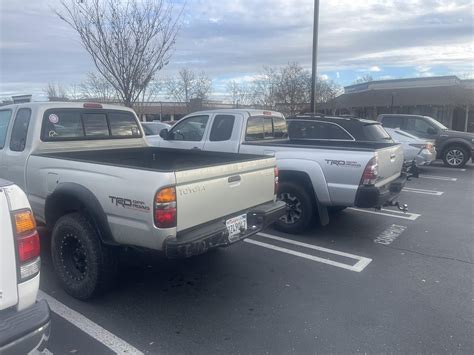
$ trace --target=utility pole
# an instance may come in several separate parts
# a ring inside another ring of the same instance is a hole
[[[314,11],[313,34],[313,41],[312,64],[312,75],[311,108],[311,112],[316,114],[316,94],[317,72],[317,59],[318,37],[319,15],[319,0],[315,0],[314,5]]]

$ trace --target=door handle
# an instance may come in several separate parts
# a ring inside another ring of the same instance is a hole
[[[235,175],[237,176],[232,176],[228,178],[228,182],[231,183],[237,182],[241,181],[241,176],[239,175]]]
[[[395,154],[391,154],[390,157],[392,160],[396,158],[396,155]]]
[[[192,150],[201,150],[201,148],[197,147],[193,147]]]
[[[275,156],[275,151],[271,150],[264,150],[264,155],[273,156]]]

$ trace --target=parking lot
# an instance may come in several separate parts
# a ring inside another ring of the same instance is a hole
[[[407,214],[391,209],[381,211],[348,209],[333,216],[329,226],[315,228],[307,235],[293,236],[270,230],[231,247],[186,260],[171,261],[151,256],[144,257],[131,252],[125,255],[118,287],[103,297],[87,303],[68,297],[57,283],[51,265],[47,233],[43,229],[41,297],[47,298],[53,311],[52,334],[45,353],[72,353],[81,354],[112,353],[362,353],[474,353],[473,329],[473,220],[474,166],[471,162],[462,170],[447,169],[438,162],[424,169],[420,178],[411,180],[399,200],[409,205]]]

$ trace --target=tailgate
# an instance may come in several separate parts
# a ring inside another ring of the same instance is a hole
[[[17,286],[16,257],[13,235],[12,226],[7,197],[4,189],[0,185],[0,311],[16,305],[18,301]]]
[[[274,168],[276,164],[275,158],[268,158],[235,163],[198,169],[176,172],[177,192],[177,232],[223,217],[230,215],[273,200],[274,196]]]
[[[378,159],[378,172],[380,179],[380,181],[376,183],[376,186],[382,186],[394,180],[400,176],[404,160],[404,156],[403,149],[401,143],[387,148],[377,149],[376,152]]]

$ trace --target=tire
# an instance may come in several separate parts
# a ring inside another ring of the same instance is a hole
[[[443,152],[442,157],[445,166],[456,168],[461,168],[468,162],[471,157],[467,149],[462,146],[455,145],[447,147]]]
[[[87,300],[100,295],[112,287],[116,279],[118,266],[117,257],[115,250],[101,243],[97,231],[86,217],[79,213],[73,213],[64,216],[59,219],[54,226],[52,234],[51,248],[51,252],[53,264],[56,274],[62,286],[67,293],[76,298],[82,300]]]
[[[314,215],[314,205],[309,193],[302,187],[293,183],[287,182],[282,182],[279,187],[279,192],[278,196],[280,200],[287,202],[287,214],[278,220],[274,225],[276,229],[289,234],[297,234],[302,233],[308,230],[313,221]]]
[[[341,212],[347,208],[347,206],[331,206],[329,207],[328,208],[328,213],[331,214],[336,214],[340,212]]]

